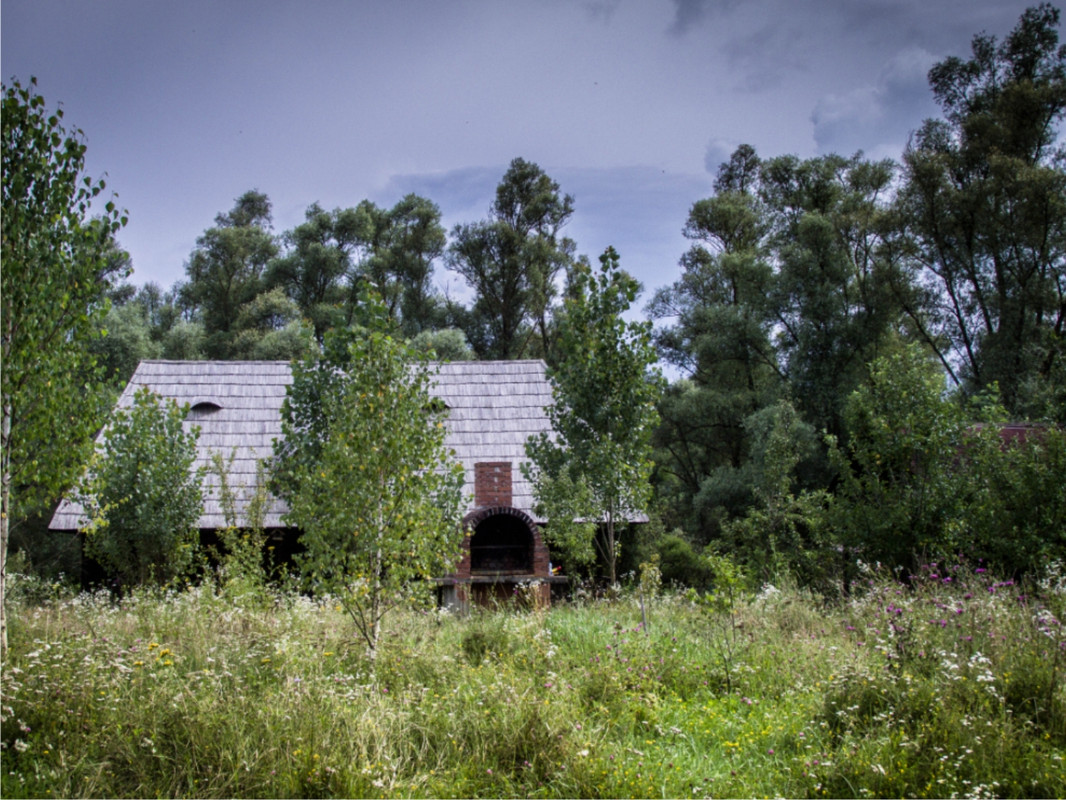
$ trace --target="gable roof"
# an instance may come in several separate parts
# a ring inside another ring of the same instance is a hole
[[[229,482],[236,495],[237,510],[240,517],[255,485],[257,461],[272,456],[273,440],[281,435],[281,407],[292,378],[289,361],[142,361],[117,402],[119,408],[129,407],[137,390],[144,385],[160,395],[191,406],[184,426],[200,426],[196,466],[211,466],[212,452],[219,452],[225,460],[235,454],[229,469]],[[533,516],[531,487],[521,474],[520,463],[527,461],[524,448],[527,437],[551,429],[544,409],[553,401],[543,361],[444,362],[434,380],[433,394],[448,406],[446,443],[465,470],[464,495],[472,504],[475,462],[511,462],[513,466],[513,506]],[[219,499],[217,475],[209,470],[204,479],[204,508],[198,523],[199,528],[218,528],[226,525]],[[71,499],[63,499],[49,526],[52,530],[77,530],[84,525],[83,508]],[[266,527],[283,527],[281,517],[287,508],[279,498],[271,498],[265,521]]]

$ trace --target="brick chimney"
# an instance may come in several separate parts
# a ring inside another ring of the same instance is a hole
[[[482,462],[475,464],[475,506],[479,508],[488,507],[510,507],[512,503],[512,462]]]

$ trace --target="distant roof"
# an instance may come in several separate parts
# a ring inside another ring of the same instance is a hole
[[[228,479],[237,496],[237,509],[240,517],[255,482],[257,461],[272,456],[273,440],[281,435],[280,409],[292,377],[289,361],[142,361],[117,402],[117,407],[130,407],[136,390],[145,385],[158,394],[191,406],[185,425],[200,427],[197,466],[210,465],[212,450],[226,458],[235,453]],[[524,446],[528,437],[551,428],[544,409],[553,401],[543,361],[454,362],[441,364],[435,379],[434,394],[448,406],[446,443],[466,470],[465,494],[472,503],[475,462],[511,462],[513,466],[513,506],[532,515],[532,488],[522,475],[519,464],[526,461]],[[204,480],[204,508],[198,524],[202,529],[226,526],[218,497],[218,477],[209,471]],[[82,506],[64,499],[55,513],[49,528],[56,530],[76,530],[84,525]],[[273,497],[265,521],[266,527],[281,527],[285,504]]]

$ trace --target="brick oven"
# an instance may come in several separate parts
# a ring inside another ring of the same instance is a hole
[[[455,573],[441,580],[441,601],[448,607],[465,610],[468,606],[531,600],[538,605],[548,605],[550,601],[550,584],[561,579],[552,576],[550,556],[539,526],[529,514],[513,506],[512,462],[479,462],[474,465],[475,484],[474,488],[475,508],[464,519],[465,535],[462,546],[463,555]],[[517,591],[522,584],[529,584],[529,591]]]

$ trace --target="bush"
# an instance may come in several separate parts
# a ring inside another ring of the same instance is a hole
[[[188,408],[180,408],[173,400],[163,402],[145,386],[136,392],[131,407],[118,409],[103,437],[103,443],[78,491],[88,518],[86,552],[125,585],[164,584],[186,573],[193,565],[198,537],[196,523],[202,511],[201,470],[193,470],[199,429],[183,430],[182,423]]]
[[[707,588],[712,578],[712,573],[687,537],[679,529],[665,535],[657,542],[656,549],[659,556],[659,565],[663,582],[667,586],[671,585],[698,588]]]

